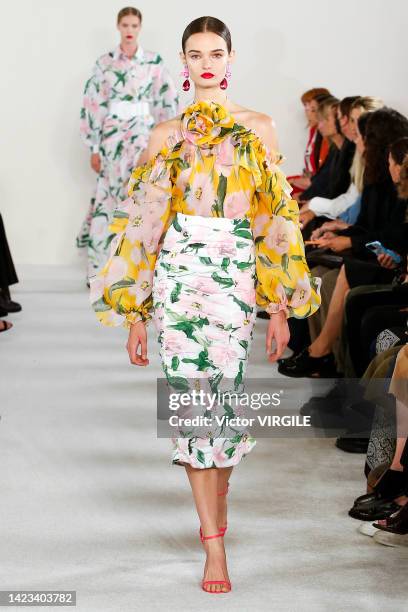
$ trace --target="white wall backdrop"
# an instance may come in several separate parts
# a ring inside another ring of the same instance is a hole
[[[126,0],[3,0],[1,4],[0,49],[2,59],[0,204],[15,264],[73,264],[79,260],[74,241],[88,206],[96,177],[89,167],[89,155],[79,136],[79,113],[83,87],[97,56],[115,46],[118,40],[115,22],[117,11],[126,5]],[[182,0],[175,3],[142,0],[133,4],[143,12],[144,24],[140,40],[143,47],[161,52],[177,83],[181,85],[179,53],[182,31],[191,20],[204,14],[214,15],[226,22],[230,28],[237,53],[229,94],[236,102],[270,114],[276,120],[281,150],[286,157],[285,172],[291,173],[301,169],[305,134],[303,115],[299,97],[304,90],[314,86],[327,86],[339,97],[350,95],[377,95],[402,112],[408,113],[406,77],[408,2],[401,0],[388,4],[383,0],[344,0],[340,1],[311,0],[307,2],[255,1],[250,3],[233,0],[208,0],[200,5]]]

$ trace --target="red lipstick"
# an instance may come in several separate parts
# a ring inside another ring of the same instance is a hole
[[[206,73],[201,74],[201,77],[206,79],[213,78],[214,76],[214,74],[208,72],[204,72]]]

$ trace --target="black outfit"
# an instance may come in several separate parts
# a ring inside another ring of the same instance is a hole
[[[370,293],[358,294],[350,293],[345,302],[345,318],[346,322],[345,329],[350,357],[357,376],[362,376],[370,362],[370,346],[377,333],[390,326],[398,326],[406,323],[407,313],[400,313],[399,310],[408,304],[408,283],[394,289],[390,286],[376,287]]]
[[[389,248],[394,249],[403,246],[403,239],[406,234],[402,228],[398,228],[399,225],[404,224],[408,201],[398,198],[395,186],[390,178],[381,183],[369,185],[363,188],[360,213],[355,224],[343,230],[337,231],[338,235],[349,236],[351,240],[352,255],[364,259],[371,259],[376,258],[365,246],[366,242],[379,241]]]
[[[3,295],[9,298],[9,291],[8,287],[11,285],[19,282],[8,245],[6,234],[1,214],[0,215],[0,288]]]
[[[301,200],[309,200],[314,197],[324,197],[332,199],[346,192],[349,187],[351,181],[350,170],[355,151],[355,144],[345,138],[342,148],[338,149],[333,143],[329,148],[329,152],[324,163],[312,179],[312,183],[300,196]]]

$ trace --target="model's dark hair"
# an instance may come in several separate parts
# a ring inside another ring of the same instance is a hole
[[[349,96],[342,99],[339,106],[342,117],[343,116],[349,117],[351,110],[352,104],[358,99],[362,97],[360,96]]]
[[[366,127],[365,140],[365,156],[366,164],[364,180],[365,184],[373,184],[389,181],[388,159],[389,147],[394,141],[403,137],[408,137],[408,119],[403,115],[394,109],[388,107],[384,107],[371,113],[370,112]]]
[[[131,7],[125,7],[118,12],[117,19],[117,24],[119,24],[123,17],[130,16],[130,15],[138,17],[140,21],[141,24],[142,20],[142,13],[137,8]]]
[[[393,159],[396,164],[401,165],[408,154],[408,137],[402,137],[392,143],[389,147],[389,152]]]
[[[232,48],[231,37],[230,31],[224,22],[214,17],[208,16],[203,16],[192,21],[185,29],[182,38],[182,48],[184,53],[187,40],[191,35],[198,33],[211,32],[223,38],[227,46],[228,53],[230,53]]]

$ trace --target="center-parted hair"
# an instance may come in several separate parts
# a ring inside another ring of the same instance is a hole
[[[231,38],[231,34],[229,29],[224,22],[214,17],[208,16],[203,16],[192,21],[185,29],[182,38],[182,48],[184,53],[185,51],[186,43],[189,37],[194,34],[208,32],[214,33],[223,38],[227,46],[228,53],[230,53],[232,48]]]

